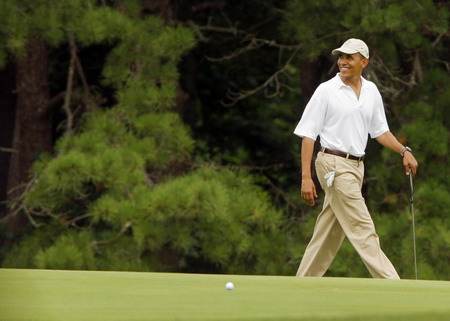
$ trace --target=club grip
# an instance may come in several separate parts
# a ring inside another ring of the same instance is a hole
[[[414,195],[413,180],[413,175],[411,172],[407,175],[408,177],[409,189],[410,199],[410,203],[413,203],[414,199]]]

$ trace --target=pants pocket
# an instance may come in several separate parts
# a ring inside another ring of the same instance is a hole
[[[335,171],[336,167],[336,160],[334,156],[326,154],[319,152],[315,162],[316,172],[318,179],[323,190],[327,190],[327,180],[324,176],[328,173],[332,171]]]
[[[348,198],[354,199],[363,200],[362,192],[361,191],[360,182],[355,175],[349,172],[344,172],[346,173],[341,173],[335,177],[334,183],[334,187],[336,192]]]

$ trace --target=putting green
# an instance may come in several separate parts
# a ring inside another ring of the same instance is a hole
[[[108,272],[39,270],[0,269],[0,321],[35,321],[108,320],[138,321],[159,320],[299,320],[381,320],[386,321],[413,320],[450,320],[450,282],[442,281],[382,280],[342,278],[304,278],[268,276],[213,275],[160,273]],[[230,281],[234,283],[235,289],[231,291],[225,290],[225,284]]]

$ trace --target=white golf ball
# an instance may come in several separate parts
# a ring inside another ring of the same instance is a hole
[[[234,288],[234,284],[231,282],[226,283],[226,286],[225,286],[227,290],[233,290]]]

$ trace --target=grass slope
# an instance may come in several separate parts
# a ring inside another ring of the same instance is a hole
[[[159,273],[107,272],[0,269],[0,321],[28,321],[115,320],[134,321],[143,320],[279,320],[366,320],[370,321],[425,320],[429,321],[450,320],[450,282],[442,281],[383,280],[340,278],[304,278],[268,276],[214,275]],[[229,281],[234,282],[235,290],[227,291],[224,285]]]

